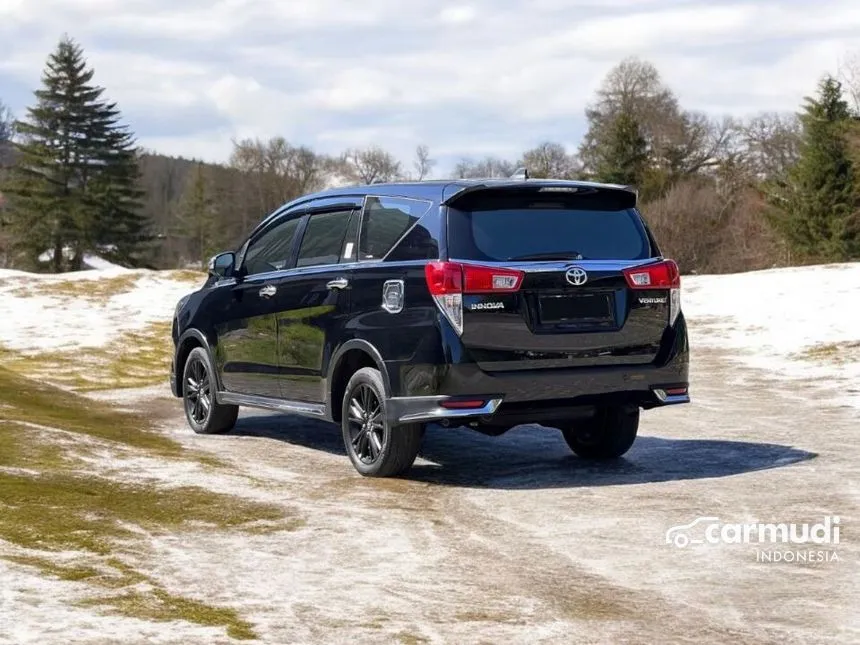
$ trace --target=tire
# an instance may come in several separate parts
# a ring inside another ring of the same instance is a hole
[[[201,346],[191,351],[185,363],[182,384],[184,410],[189,425],[194,432],[200,434],[214,434],[226,432],[234,427],[237,419],[239,407],[235,405],[224,405],[217,402],[215,397],[216,385],[213,368],[207,351]]]
[[[342,432],[346,450],[355,468],[361,475],[371,477],[391,477],[401,475],[411,468],[420,449],[423,424],[409,424],[392,427],[387,420],[387,405],[383,380],[379,370],[372,368],[362,368],[355,372],[347,384],[342,404]]]
[[[599,408],[594,418],[576,423],[570,427],[561,430],[567,444],[576,455],[584,459],[603,460],[616,459],[627,453],[632,446],[637,436],[639,421],[639,407],[620,407]]]

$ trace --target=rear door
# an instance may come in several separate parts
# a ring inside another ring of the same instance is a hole
[[[635,194],[625,190],[539,185],[466,191],[458,198],[450,199],[447,220],[448,256],[454,262],[509,270],[520,280],[518,289],[463,294],[463,342],[483,369],[490,371],[562,367],[645,364],[654,361],[669,320],[669,290],[630,289],[629,269],[660,260],[635,206]]]
[[[333,345],[341,339],[349,312],[352,274],[348,266],[356,258],[357,234],[362,198],[325,198],[309,204],[302,229],[295,264],[278,287],[275,326],[277,330],[277,355],[281,397],[293,401],[320,403],[325,402],[323,367],[332,351]]]

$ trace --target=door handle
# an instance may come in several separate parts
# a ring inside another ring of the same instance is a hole
[[[341,277],[336,279],[332,280],[327,283],[327,288],[331,290],[334,289],[344,289],[348,286],[349,282],[346,278]]]
[[[275,295],[278,289],[273,285],[266,285],[259,290],[259,295],[264,298],[269,298]]]

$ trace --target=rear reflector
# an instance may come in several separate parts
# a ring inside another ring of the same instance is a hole
[[[626,280],[630,289],[675,289],[680,288],[680,274],[677,264],[672,260],[665,260],[658,263],[630,268],[623,271]]]
[[[676,396],[683,395],[687,394],[688,388],[686,387],[681,387],[679,388],[668,388],[664,391],[670,396]]]
[[[440,402],[441,407],[448,409],[476,409],[484,407],[487,402],[484,400],[450,400]]]

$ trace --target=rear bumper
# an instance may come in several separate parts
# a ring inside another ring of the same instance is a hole
[[[420,396],[416,397],[393,397],[386,402],[388,421],[399,424],[422,422],[443,422],[492,415],[498,408],[503,400],[499,397],[485,399],[482,406],[466,409],[451,409],[444,407],[444,402],[452,400],[452,397],[430,396]]]
[[[649,409],[684,404],[691,402],[687,382],[664,383],[657,375],[653,375],[658,382],[652,383],[635,379],[626,380],[625,375],[611,374],[597,375],[590,373],[583,379],[581,374],[555,375],[555,380],[531,377],[526,384],[515,378],[494,376],[486,378],[483,388],[473,379],[469,379],[471,386],[468,391],[460,390],[455,395],[399,396],[388,400],[388,418],[393,423],[446,422],[460,420],[481,419],[486,422],[507,420],[514,424],[571,417],[583,411],[591,411],[602,405],[629,405]],[[443,406],[445,402],[465,398],[481,400],[482,404],[467,409],[449,409]],[[667,394],[667,390],[684,391],[677,394]]]
[[[392,416],[399,422],[407,422],[399,417],[415,421],[475,418],[500,420],[504,418],[569,418],[571,414],[605,405],[633,405],[647,409],[689,403],[689,350],[685,321],[681,315],[673,333],[667,337],[664,348],[654,363],[639,365],[582,367],[509,371],[485,371],[469,359],[466,351],[459,352],[459,361],[455,359],[440,365],[406,361],[387,361],[386,365],[393,398]],[[453,411],[444,409],[439,403],[449,397],[483,400],[488,405],[491,401],[500,400],[491,413],[482,409]]]

